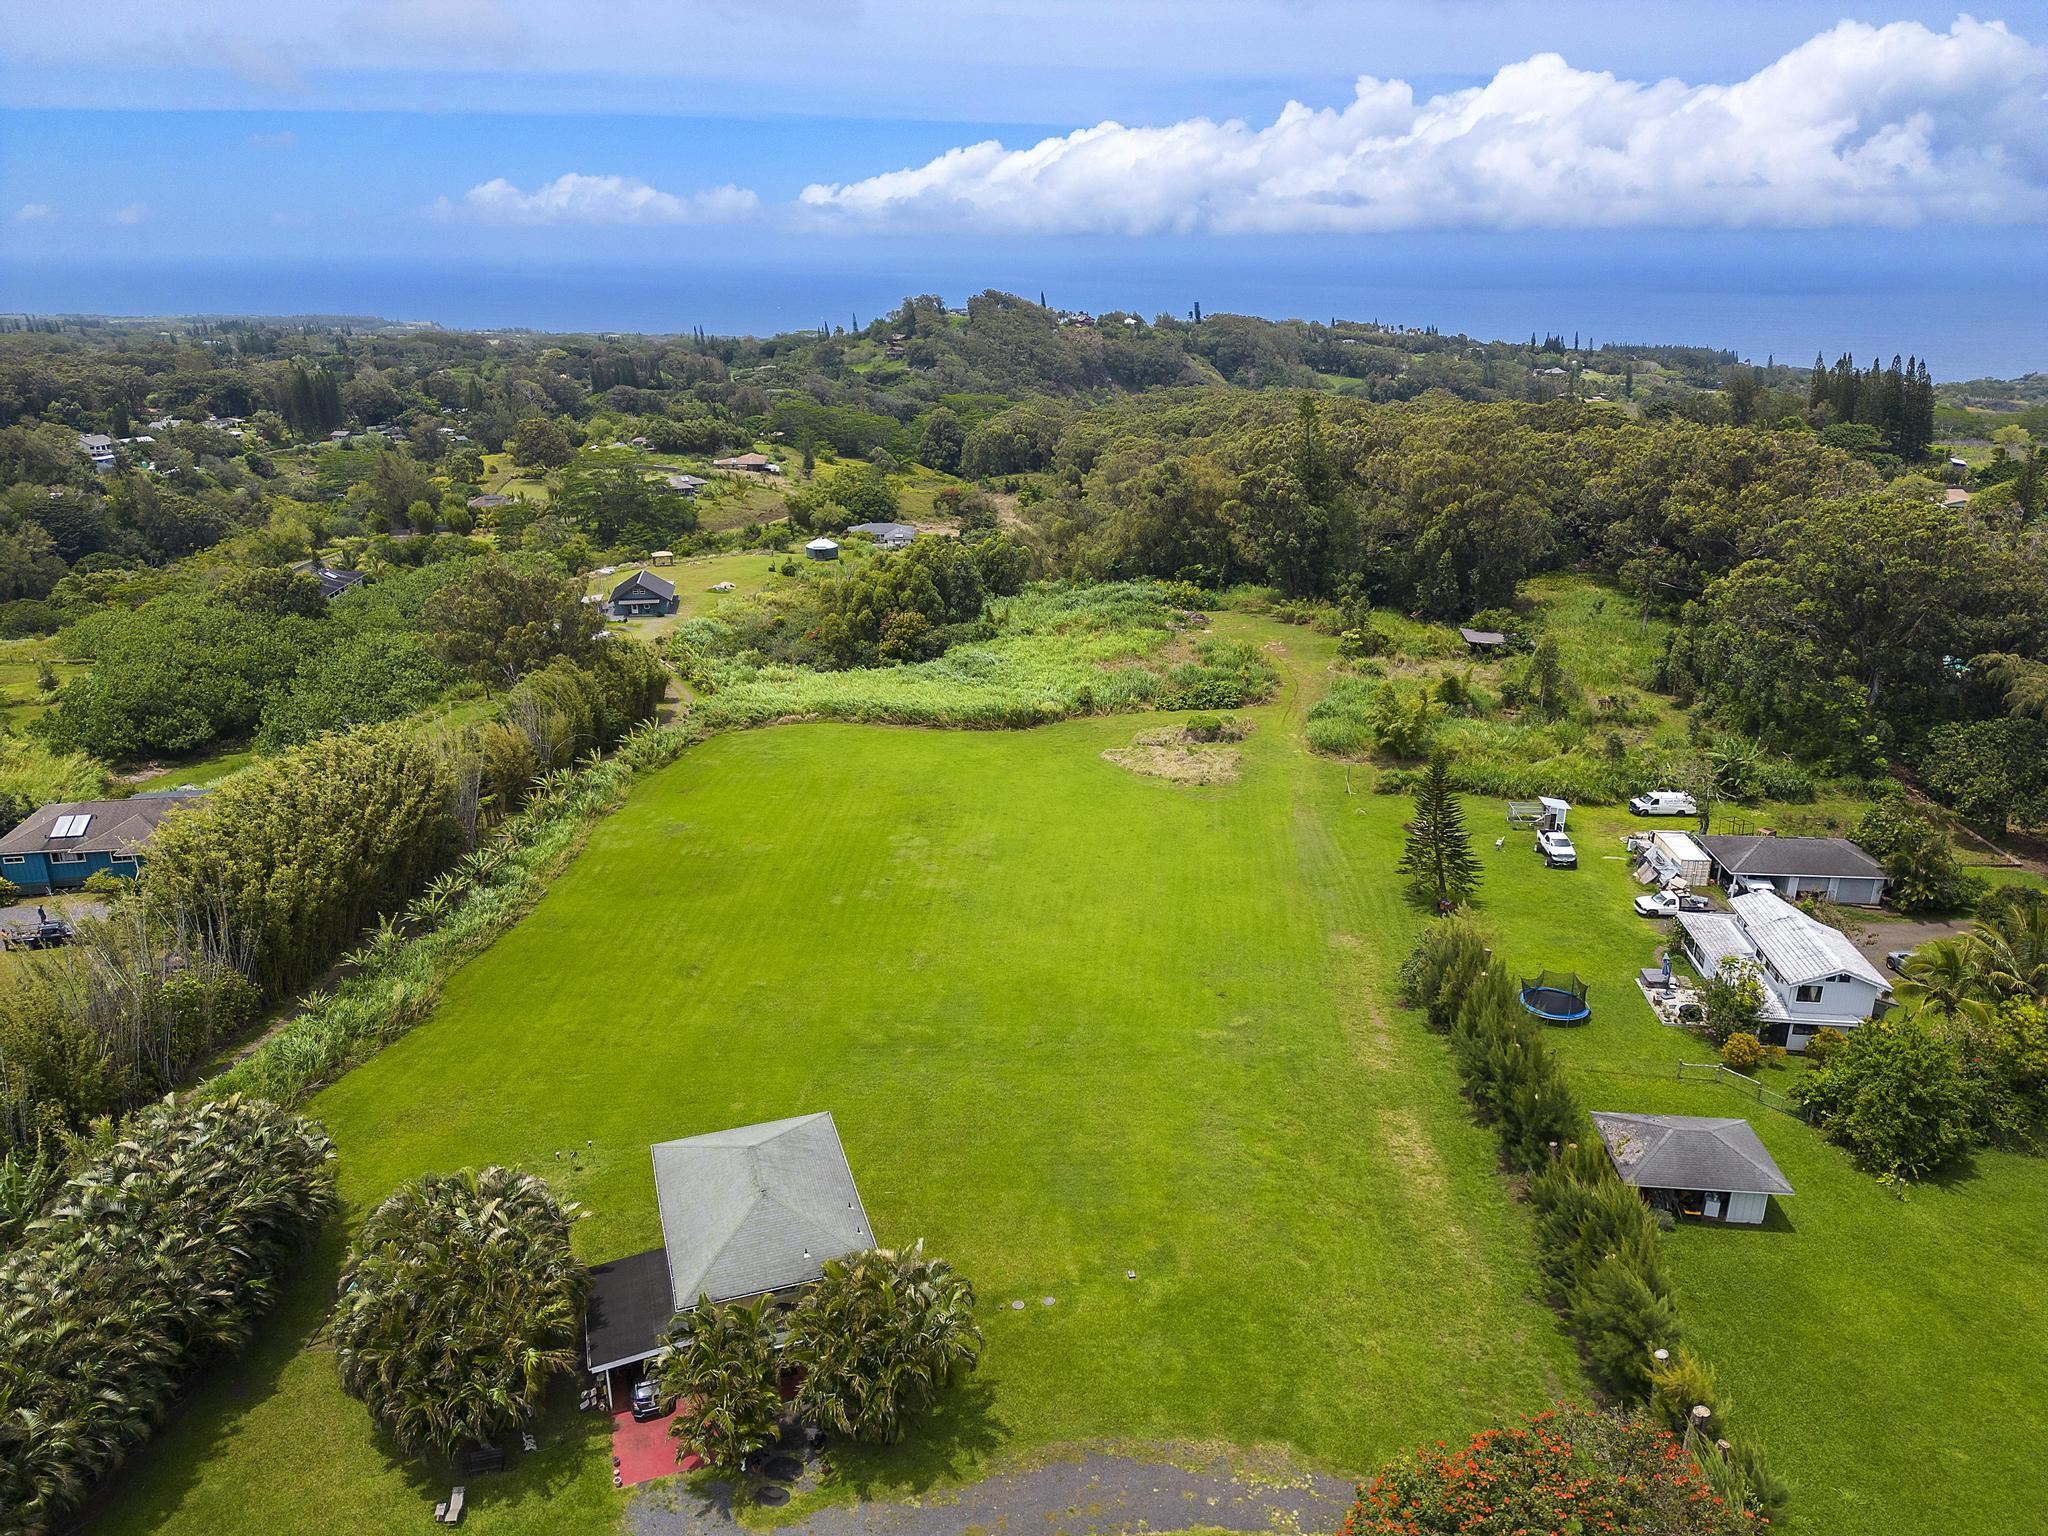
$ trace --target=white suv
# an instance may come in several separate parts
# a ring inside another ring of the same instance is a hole
[[[1549,866],[1556,868],[1571,868],[1576,866],[1576,850],[1568,835],[1560,830],[1548,830],[1536,834],[1535,849]]]

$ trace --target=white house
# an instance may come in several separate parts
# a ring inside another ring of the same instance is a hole
[[[1621,1182],[1637,1189],[1652,1206],[1698,1220],[1755,1225],[1765,1222],[1770,1197],[1792,1195],[1794,1191],[1747,1121],[1738,1118],[1702,1117],[1593,1111],[1591,1116]]]
[[[1812,837],[1704,835],[1697,839],[1713,861],[1715,879],[1732,894],[1745,890],[1767,889],[1785,897],[1820,895],[1840,905],[1876,905],[1882,901],[1887,878],[1881,865],[1852,841],[1837,837]]]
[[[115,443],[108,435],[95,433],[80,433],[77,438],[77,445],[90,459],[95,470],[103,473],[111,471],[116,467]]]
[[[1892,999],[1890,985],[1847,937],[1768,891],[1748,891],[1730,897],[1730,913],[1679,913],[1683,951],[1702,976],[1713,976],[1728,959],[1752,965],[1764,992],[1760,1039],[1802,1052],[1820,1028],[1851,1029],[1882,1012]]]

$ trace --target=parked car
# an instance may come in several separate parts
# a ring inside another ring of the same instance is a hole
[[[1555,868],[1570,868],[1576,866],[1576,850],[1569,837],[1565,832],[1557,830],[1548,830],[1537,833],[1535,848],[1549,866]]]
[[[1683,895],[1666,891],[1638,895],[1634,901],[1635,911],[1642,916],[1656,918],[1673,918],[1680,912],[1699,912],[1711,910],[1712,903],[1705,897],[1688,893]]]
[[[1896,974],[1905,974],[1905,962],[1913,955],[1913,950],[1894,950],[1886,953],[1884,960],[1887,969]]]
[[[662,1412],[658,1386],[652,1378],[644,1377],[633,1386],[631,1397],[631,1410],[635,1421],[645,1421],[660,1417]]]
[[[1697,802],[1691,794],[1675,790],[1654,790],[1633,798],[1628,802],[1632,813],[1641,816],[1697,815]]]

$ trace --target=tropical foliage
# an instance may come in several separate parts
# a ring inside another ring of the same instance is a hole
[[[449,1455],[466,1446],[482,1445],[535,1416],[554,1377],[575,1372],[586,1274],[570,1252],[569,1230],[578,1208],[558,1200],[540,1177],[495,1166],[415,1179],[392,1193],[367,1219],[344,1261],[331,1328],[342,1385],[411,1453]]]
[[[658,1367],[657,1380],[663,1400],[680,1404],[670,1428],[679,1443],[678,1456],[694,1455],[719,1474],[735,1479],[743,1472],[747,1458],[775,1441],[782,1404],[779,1386],[781,1368],[775,1348],[775,1322],[770,1313],[770,1298],[763,1296],[751,1302],[713,1303],[705,1297],[692,1312],[678,1318],[666,1341],[669,1349]]]
[[[925,1256],[921,1243],[908,1251],[870,1250],[824,1264],[822,1278],[808,1290],[790,1316],[790,1360],[804,1372],[796,1401],[799,1414],[817,1426],[859,1440],[891,1443],[901,1438],[910,1420],[977,1365],[983,1340],[973,1318],[974,1288],[944,1260]]]
[[[318,1127],[262,1103],[230,1098],[210,1103],[152,1108],[136,1116],[104,1150],[60,1186],[0,1263],[0,1534],[26,1536],[58,1525],[147,1436],[197,1367],[244,1344],[254,1323],[275,1302],[281,1277],[333,1206],[329,1143]]]

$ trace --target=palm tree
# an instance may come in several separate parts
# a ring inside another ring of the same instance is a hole
[[[480,1445],[535,1415],[555,1374],[573,1372],[586,1277],[569,1250],[569,1229],[577,1207],[559,1201],[543,1180],[507,1167],[425,1176],[398,1188],[366,1221],[343,1267],[332,1328],[341,1380],[409,1451],[451,1455],[464,1445]]]
[[[1930,1007],[1950,1016],[1980,1013],[1997,1000],[1983,963],[1983,947],[1974,935],[1960,935],[1931,941],[1914,952],[1903,964],[1903,980],[1897,991],[1902,1002]]]
[[[1971,937],[1985,981],[1999,998],[2021,997],[2048,1003],[2048,900],[2009,904],[1990,918],[1978,921]]]
[[[664,1400],[686,1404],[672,1419],[671,1432],[679,1442],[679,1454],[696,1454],[717,1473],[735,1479],[744,1472],[746,1459],[775,1440],[781,1405],[774,1325],[765,1296],[748,1303],[715,1304],[704,1296],[694,1311],[676,1319],[665,1342],[670,1347],[658,1370],[657,1380]]]
[[[798,1411],[810,1422],[860,1440],[892,1442],[900,1438],[910,1417],[929,1407],[939,1393],[977,1365],[984,1338],[973,1320],[974,1288],[942,1259],[926,1258],[921,1243],[907,1251],[870,1250],[824,1264],[822,1277],[800,1301],[790,1320],[789,1357],[805,1371],[797,1397]]]

